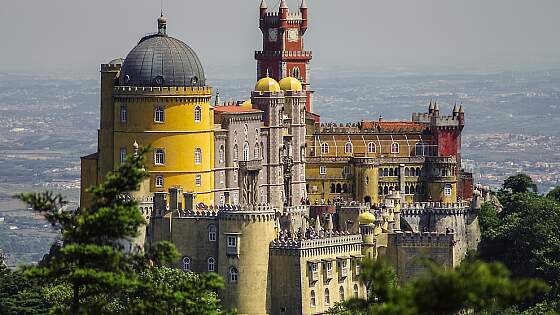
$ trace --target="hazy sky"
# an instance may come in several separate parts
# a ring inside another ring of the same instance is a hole
[[[369,68],[402,67],[409,68],[452,67],[468,70],[560,67],[560,0],[309,0],[310,26],[306,36],[306,48],[314,51],[313,67],[322,68],[336,66],[340,68],[362,66]],[[100,64],[116,57],[124,57],[143,34],[155,31],[160,7],[160,0],[1,0],[0,23],[0,71],[32,71],[43,72],[52,70],[95,73]],[[261,36],[258,27],[258,7],[261,0],[165,0],[165,12],[169,19],[168,33],[183,40],[195,49],[206,68],[213,72],[240,69],[240,75],[254,75],[253,51],[260,48]],[[288,0],[291,9],[297,9],[300,0]],[[279,0],[268,0],[269,8],[277,7]]]

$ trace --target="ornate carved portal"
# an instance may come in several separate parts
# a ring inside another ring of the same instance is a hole
[[[261,170],[261,160],[253,160],[251,161],[243,161],[239,163],[240,169],[239,175],[240,177],[240,198],[241,204],[257,204],[258,198],[258,191],[257,182],[260,170]]]

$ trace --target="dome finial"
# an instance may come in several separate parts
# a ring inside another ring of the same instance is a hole
[[[163,8],[162,8],[160,17],[157,19],[158,23],[158,34],[162,35],[166,35],[167,21],[163,14]]]

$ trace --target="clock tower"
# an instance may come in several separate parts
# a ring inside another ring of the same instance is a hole
[[[278,12],[269,12],[267,7],[266,0],[262,0],[260,7],[260,26],[263,36],[263,46],[262,51],[255,51],[255,58],[257,62],[257,80],[267,76],[275,79],[279,81],[284,78],[289,76],[297,78],[302,82],[303,88],[307,96],[306,105],[307,112],[311,113],[313,109],[313,92],[310,88],[309,81],[309,63],[312,58],[312,51],[304,51],[304,41],[303,37],[307,29],[308,23],[308,9],[306,0],[302,0],[299,10],[299,12],[290,12],[285,0],[281,0]],[[314,119],[318,120],[318,116],[313,115]]]

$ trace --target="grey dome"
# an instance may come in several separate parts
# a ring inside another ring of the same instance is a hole
[[[180,40],[168,36],[163,32],[144,37],[132,50],[125,59],[122,66],[119,82],[120,85],[129,86],[148,86],[153,87],[162,86],[167,87],[200,86],[205,86],[206,82],[203,68],[199,59],[196,54],[190,47]]]

